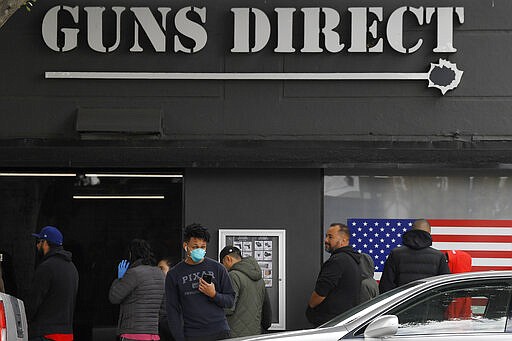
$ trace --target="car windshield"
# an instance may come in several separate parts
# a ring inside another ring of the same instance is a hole
[[[421,284],[425,282],[422,281],[415,281],[391,290],[385,293],[379,295],[371,300],[368,301],[354,307],[339,315],[322,325],[317,328],[325,328],[332,327],[337,325],[341,322],[355,315],[361,311],[386,299],[398,293]]]

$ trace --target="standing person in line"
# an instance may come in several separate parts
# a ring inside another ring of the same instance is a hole
[[[256,260],[252,257],[246,257],[242,258],[240,249],[233,246],[225,246],[220,253],[219,260],[227,269],[235,291],[235,302],[233,307],[226,309],[227,320],[230,328],[232,337],[240,337],[261,334],[262,330],[262,313],[265,300],[266,291],[261,269]]]
[[[183,247],[186,253],[186,258],[171,269],[168,273],[166,278],[165,289],[167,301],[166,308],[170,328],[174,338],[178,341],[205,341],[225,339],[230,337],[230,331],[223,308],[233,307],[235,295],[229,276],[223,265],[205,256],[207,245],[210,239],[210,234],[206,228],[196,223],[185,227]]]
[[[446,258],[442,252],[431,247],[432,243],[431,230],[429,222],[423,218],[415,221],[411,230],[407,231],[402,238],[403,245],[392,250],[389,255],[385,263],[384,268],[379,285],[379,292],[383,293],[395,288],[416,280],[432,276],[450,273]]]
[[[2,264],[3,260],[3,255],[4,254],[0,253],[0,292],[4,293],[5,291],[4,283],[3,278]]]
[[[379,289],[377,281],[374,278],[374,274],[375,266],[372,258],[369,254],[361,253],[360,261],[360,265],[362,277],[360,299],[360,303],[368,301],[374,298],[379,295]]]
[[[110,288],[109,295],[109,299],[112,304],[120,304],[120,309],[118,327],[117,333],[122,341],[141,340],[159,340],[158,326],[160,307],[161,309],[164,292],[164,275],[158,267],[154,266],[150,245],[147,241],[140,239],[133,239],[129,245],[129,259],[121,261],[118,266],[118,278],[114,280]]]
[[[26,306],[27,317],[29,332],[29,340],[34,340],[73,341],[73,317],[79,280],[78,271],[72,262],[71,253],[63,249],[63,234],[54,226],[44,226],[38,234],[32,234],[36,239],[36,244],[38,263],[34,276]]]
[[[341,223],[332,223],[327,232],[324,242],[325,250],[331,254],[330,258],[323,264],[319,273],[314,290],[309,301],[306,313],[309,322],[316,326],[321,325],[339,314],[359,304],[361,284],[360,255],[349,245],[350,237],[350,229],[345,225]]]
[[[164,292],[164,294],[162,305],[160,310],[159,319],[159,333],[161,341],[175,341],[170,331],[165,307],[166,301],[166,296]],[[161,269],[165,277],[170,269],[176,262],[170,258],[162,258],[156,265]]]

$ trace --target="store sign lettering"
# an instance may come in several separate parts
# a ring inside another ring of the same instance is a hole
[[[411,46],[404,45],[404,17],[412,16],[419,27],[436,23],[437,41],[433,53],[452,53],[457,51],[453,41],[453,31],[455,23],[464,24],[464,7],[409,7],[405,6],[395,9],[385,20],[383,7],[349,7],[346,12],[347,18],[351,23],[350,38],[341,32],[342,12],[327,7],[287,8],[275,8],[271,14],[257,8],[231,8],[234,24],[232,53],[254,53],[270,47],[276,53],[337,53],[344,51],[351,53],[384,53],[384,38],[393,50],[405,54],[411,54],[420,49],[423,44],[423,39],[419,39]],[[115,37],[113,45],[105,46],[103,34],[105,7],[85,7],[87,45],[92,50],[103,53],[117,51],[123,38],[122,22],[126,17],[124,12],[131,12],[133,19],[133,45],[129,48],[130,52],[143,52],[144,48],[140,43],[141,34],[145,34],[155,52],[170,52],[190,54],[199,52],[204,49],[208,41],[208,33],[205,27],[207,20],[207,7],[184,7],[178,10],[167,7],[158,7],[156,13],[148,7],[112,7],[108,9],[115,18]],[[42,34],[45,44],[51,49],[58,52],[68,52],[78,47],[80,7],[56,6],[47,11],[42,22]],[[292,38],[293,34],[298,28],[303,32],[302,41],[296,47]],[[59,25],[60,19],[66,16],[74,25]],[[378,23],[385,25],[385,32],[378,32]],[[189,46],[182,41],[184,36],[193,44]],[[272,34],[277,37],[273,42],[269,41]],[[173,46],[167,46],[172,39]],[[63,38],[59,41],[59,31]],[[371,45],[367,38],[372,37]],[[276,32],[271,31],[274,26]]]

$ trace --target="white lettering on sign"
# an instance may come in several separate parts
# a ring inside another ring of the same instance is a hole
[[[464,7],[413,7],[403,6],[392,11],[386,20],[383,7],[349,7],[346,12],[348,18],[342,19],[342,12],[328,7],[274,8],[272,13],[267,13],[258,8],[231,8],[233,19],[233,42],[232,53],[256,53],[273,44],[273,51],[277,53],[293,53],[298,50],[303,53],[340,53],[348,45],[347,53],[383,53],[385,40],[394,51],[405,54],[410,54],[419,50],[423,44],[423,39],[419,38],[412,46],[404,46],[404,18],[412,16],[420,27],[436,22],[436,31],[437,41],[433,53],[452,53],[457,51],[453,42],[454,22],[464,23]],[[196,53],[204,49],[207,44],[208,36],[205,26],[207,18],[207,7],[188,6],[177,10],[166,7],[158,7],[156,12],[148,7],[114,7],[88,6],[83,8],[86,18],[87,43],[91,50],[103,53],[108,53],[118,50],[124,38],[134,43],[129,52],[143,52],[144,48],[140,38],[143,33],[155,52],[173,51],[189,54]],[[59,52],[68,52],[79,46],[78,35],[81,28],[79,21],[80,7],[56,6],[49,9],[43,18],[42,27],[43,40],[50,49]],[[115,27],[115,39],[108,39],[115,42],[110,46],[104,46],[104,17],[108,11],[114,12],[109,17],[115,16],[115,22],[107,22]],[[131,37],[123,37],[122,20],[132,20],[134,29]],[[350,20],[351,30],[350,38],[345,34],[340,26],[343,20]],[[293,36],[296,31],[303,32],[302,41],[294,41]],[[62,22],[73,22],[72,27],[62,27]],[[379,32],[378,25],[385,26],[385,32]],[[174,22],[174,27],[170,28],[168,22]],[[182,40],[187,37],[189,47]],[[271,44],[270,37],[277,37]],[[167,46],[169,42],[174,43],[172,47]],[[174,14],[174,19],[166,20]],[[131,16],[122,13],[131,12]],[[63,33],[59,39],[59,32]]]
[[[134,29],[133,44],[129,52],[140,52],[144,50],[140,43],[140,35],[142,31],[147,36],[151,45],[156,52],[164,52],[169,49],[166,45],[167,35],[167,17],[172,8],[161,7],[157,9],[161,20],[160,24],[153,12],[147,7],[132,7],[128,9],[134,16]],[[59,16],[70,16],[78,27],[79,21],[79,7],[55,6],[49,10],[43,18],[42,27],[43,40],[50,49],[59,52],[71,51],[78,46],[78,34],[81,30],[77,27],[65,28],[58,28]],[[206,47],[207,33],[202,25],[206,23],[206,8],[186,7],[177,11],[174,21],[176,32],[192,40],[194,46],[190,48],[184,46],[178,34],[174,34],[174,52],[195,53]],[[115,14],[116,39],[112,46],[106,47],[103,42],[103,18],[105,7],[91,7],[82,8],[86,12],[87,22],[87,44],[93,50],[99,52],[112,52],[118,49],[122,38],[121,25],[122,14],[126,11],[126,7],[112,7],[111,9]],[[63,45],[59,47],[58,38],[58,30],[64,33]],[[191,13],[196,14],[200,22],[199,24],[188,17]]]

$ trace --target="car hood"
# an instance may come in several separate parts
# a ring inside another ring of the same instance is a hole
[[[277,340],[282,340],[297,341],[301,340],[316,341],[329,341],[331,340],[336,341],[347,334],[348,330],[343,326],[334,326],[336,327],[324,328],[310,329],[294,331],[275,333],[266,334],[230,339],[228,340],[237,341],[254,341]]]

